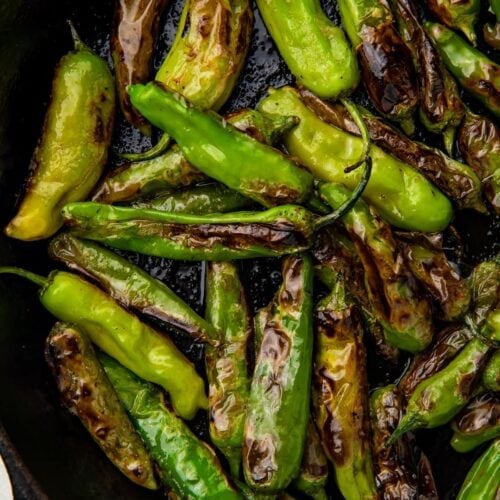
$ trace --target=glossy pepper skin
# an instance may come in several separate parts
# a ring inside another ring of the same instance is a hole
[[[116,0],[116,4],[113,31],[111,38],[111,51],[113,60],[116,83],[121,110],[127,121],[147,135],[151,135],[151,128],[144,119],[131,105],[126,89],[128,85],[135,83],[144,83],[150,80],[150,72],[153,53],[158,31],[159,19],[170,0]]]
[[[469,279],[472,295],[472,299],[473,307],[471,312],[471,316],[475,324],[479,329],[484,324],[489,313],[494,310],[500,308],[500,261],[498,259],[483,262],[477,265],[474,269]]]
[[[485,117],[467,111],[463,122],[459,130],[458,139],[458,148],[468,165],[472,167],[482,182],[484,193],[496,214],[500,214],[500,127],[493,121]]]
[[[134,310],[147,316],[153,317],[170,324],[184,331],[197,340],[208,343],[217,343],[216,332],[213,326],[198,315],[179,297],[166,285],[120,256],[90,241],[81,240],[68,234],[62,234],[51,241],[49,247],[49,256],[63,263],[73,270],[82,273],[98,284],[109,294],[126,308]]]
[[[496,439],[487,449],[474,463],[467,475],[457,496],[457,500],[476,500],[480,498],[483,500],[493,500],[497,498],[500,489],[498,476],[498,472],[500,465],[500,439]]]
[[[51,237],[62,225],[61,209],[66,203],[85,199],[100,177],[106,162],[113,129],[115,99],[113,79],[106,62],[88,49],[74,34],[75,50],[64,56],[57,66],[53,80],[50,104],[46,113],[41,137],[31,160],[30,175],[25,194],[15,216],[5,228],[5,233],[10,237],[23,240],[35,240]]]
[[[482,383],[484,387],[488,390],[498,392],[500,391],[500,351],[496,350],[486,365],[483,374],[482,379]]]
[[[420,352],[432,341],[433,329],[430,304],[421,293],[396,244],[390,226],[386,223],[362,200],[358,200],[352,209],[344,215],[343,222],[355,245],[365,271],[365,282],[369,297],[375,308],[377,318],[384,326],[387,341],[399,348],[413,352]],[[340,206],[349,196],[349,191],[341,185],[331,183],[320,186],[321,196],[334,208]]]
[[[174,91],[179,93],[200,108],[218,110],[228,99],[235,85],[245,61],[249,47],[253,24],[253,15],[250,0],[187,0],[184,5],[175,40],[160,68],[155,79]]]
[[[450,442],[451,446],[457,451],[463,453],[469,452],[484,442],[500,437],[500,395],[496,392],[489,392],[478,396],[470,401],[466,407],[459,413],[453,422],[452,426],[454,433]]]
[[[87,337],[75,327],[64,323],[56,323],[46,340],[45,358],[54,376],[64,404],[72,414],[76,415],[93,438],[116,467],[129,479],[139,485],[149,489],[157,489],[158,485],[155,479],[153,465],[141,439],[136,432],[96,356],[95,352]]]
[[[284,143],[290,154],[298,158],[319,180],[341,183],[352,189],[356,186],[362,173],[358,169],[346,174],[344,169],[359,160],[363,145],[362,140],[327,124],[308,108],[301,99],[298,91],[290,87],[283,87],[272,91],[259,105],[258,109],[269,114],[284,116],[297,116],[300,120],[298,125],[284,136]],[[387,154],[373,144],[370,153],[373,165],[371,177],[363,193],[363,198],[376,207],[383,218],[395,226],[406,229],[428,232],[439,231],[448,225],[452,216],[452,207],[448,199],[443,195],[424,177],[406,164]]]
[[[273,300],[260,314],[263,320],[260,325],[261,341],[255,364],[244,431],[243,452],[243,468],[246,482],[252,488],[260,492],[276,492],[287,487],[300,470],[309,416],[313,344],[312,321],[313,305],[312,301],[313,269],[310,257],[306,255],[284,257],[282,265],[283,282]]]
[[[464,88],[470,92],[488,108],[496,117],[500,117],[500,66],[491,60],[485,55],[470,45],[457,34],[440,24],[427,22],[424,26],[433,39],[446,66]]]
[[[193,366],[177,348],[169,338],[147,325],[123,308],[104,292],[83,279],[73,274],[61,271],[53,271],[47,279],[16,268],[0,268],[0,273],[14,273],[28,278],[40,285],[39,297],[43,306],[61,321],[73,324],[84,331],[94,344],[142,378],[160,385],[168,392],[175,411],[182,417],[188,419],[193,418],[198,409],[205,409],[207,405],[203,381],[196,372]],[[191,388],[186,392],[185,387]]]
[[[326,453],[334,467],[336,481],[340,491],[345,498],[354,499],[378,498],[375,484],[370,447],[368,398],[365,348],[363,342],[363,333],[361,319],[354,304],[347,298],[343,276],[339,274],[333,291],[317,307],[315,313],[316,349],[313,389],[313,400],[316,424]]]
[[[490,9],[493,13],[495,17],[495,22],[491,23],[486,23],[483,28],[483,35],[486,42],[492,47],[497,50],[500,50],[500,2],[497,0],[490,0]]]
[[[243,498],[227,477],[214,451],[205,443],[199,440],[182,420],[176,416],[164,399],[162,392],[150,384],[138,378],[131,372],[109,357],[101,354],[100,359],[107,374],[119,397],[129,414],[138,432],[158,466],[160,477],[175,498],[196,499],[202,498],[230,500]]]
[[[276,44],[281,55],[292,73],[299,83],[321,97],[334,99],[341,95],[348,94],[357,87],[360,77],[356,57],[341,28],[334,25],[327,17],[323,11],[319,0],[304,0],[300,2],[292,2],[285,0],[256,0],[261,15],[271,36]]]
[[[365,123],[367,127],[372,141],[383,150],[419,171],[447,195],[460,208],[471,208],[481,212],[485,211],[481,193],[481,182],[474,170],[470,167],[451,158],[438,149],[429,147],[422,143],[413,141],[378,117],[360,108]],[[315,96],[309,91],[301,90],[300,95],[309,108],[327,123],[359,137],[359,129],[343,106],[326,102]]]
[[[416,73],[412,63],[411,53],[396,29],[393,16],[387,0],[337,0],[339,7],[343,26],[356,50],[361,70],[362,80],[372,102],[379,112],[386,117],[399,123],[405,131],[411,134],[414,130],[413,115],[418,105],[418,86]]]
[[[205,318],[214,326],[221,345],[219,349],[207,348],[205,359],[209,384],[209,429],[212,442],[227,458],[233,476],[238,478],[242,458],[243,432],[250,386],[249,360],[247,354],[250,340],[253,335],[253,326],[243,287],[239,278],[236,266],[229,262],[210,262],[207,267],[206,308]]]
[[[240,212],[206,215],[174,214],[154,210],[118,207],[87,202],[67,205],[64,210],[64,217],[75,235],[103,242],[113,247],[161,257],[184,260],[229,260],[260,257],[268,257],[300,252],[310,247],[314,226],[315,215],[298,205],[285,205],[260,212]]]

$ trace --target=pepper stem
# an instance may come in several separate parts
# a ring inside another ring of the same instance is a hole
[[[0,274],[14,274],[20,276],[29,280],[41,287],[45,286],[47,282],[47,278],[42,276],[20,268],[12,266],[5,266],[0,268]]]
[[[71,20],[68,19],[67,22],[70,28],[71,34],[73,41],[75,51],[86,50],[88,50],[88,47],[84,44],[74,26]]]
[[[419,427],[421,422],[418,415],[414,415],[410,416],[406,415],[402,418],[398,426],[392,434],[388,440],[386,446],[389,446],[394,444],[396,440],[406,433],[415,429]]]
[[[117,153],[119,157],[126,160],[135,162],[136,161],[141,161],[154,159],[162,154],[167,150],[169,146],[171,141],[171,137],[167,133],[163,133],[162,135],[156,144],[148,150],[140,153]]]

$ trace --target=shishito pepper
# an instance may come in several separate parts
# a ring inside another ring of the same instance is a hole
[[[462,86],[469,91],[489,109],[495,116],[500,117],[500,66],[491,60],[485,55],[470,45],[456,33],[440,24],[427,22],[425,26],[427,31],[432,37],[447,68],[457,79]]]
[[[309,416],[313,342],[312,321],[313,305],[312,301],[313,267],[308,255],[285,256],[282,266],[283,282],[274,299],[264,310],[260,327],[261,339],[251,386],[244,432],[243,451],[243,467],[246,481],[251,488],[264,492],[276,492],[287,487],[299,471],[301,463]]]
[[[497,392],[500,391],[500,350],[496,350],[486,365],[483,374],[482,379],[482,383],[484,387],[488,390]]]
[[[162,386],[169,394],[174,409],[182,417],[188,419],[193,418],[198,409],[207,407],[203,381],[187,358],[180,352],[169,338],[142,322],[136,317],[120,306],[110,297],[92,284],[73,274],[61,271],[55,271],[45,278],[17,268],[1,267],[0,273],[14,273],[29,279],[40,286],[39,297],[43,306],[61,321],[71,323],[82,329],[97,346],[141,377]]]
[[[304,0],[297,2],[292,2],[285,0],[257,0],[257,4],[262,17],[271,36],[276,44],[281,55],[297,81],[318,95],[325,98],[336,98],[352,91],[356,88],[360,78],[356,57],[341,28],[334,25],[327,17],[323,11],[319,0]]]
[[[472,299],[473,307],[471,313],[471,317],[475,325],[479,328],[484,324],[489,313],[496,308],[500,308],[500,263],[497,256],[497,260],[493,260],[482,262],[475,267],[469,279],[472,295]]]
[[[370,447],[368,398],[365,348],[363,342],[363,332],[359,314],[346,295],[344,279],[342,275],[338,275],[337,281],[331,294],[321,301],[315,312],[316,336],[316,353],[314,373],[313,396],[316,424],[320,434],[326,454],[333,464],[337,484],[344,498],[360,499],[377,498]]]
[[[209,429],[212,442],[226,456],[233,476],[238,478],[242,458],[243,432],[250,386],[248,345],[253,334],[252,322],[244,291],[235,265],[228,262],[210,262],[207,267],[206,318],[214,327],[221,345],[219,349],[207,348],[205,360],[209,385]]]
[[[160,477],[175,498],[192,499],[221,499],[226,500],[243,499],[243,495],[239,493],[234,485],[230,482],[213,450],[205,443],[201,442],[181,419],[177,417],[167,404],[161,392],[151,384],[139,379],[131,372],[109,357],[101,354],[99,357],[104,369],[139,433],[157,464]],[[190,391],[189,382],[185,382],[185,390]]]
[[[339,182],[352,189],[359,181],[361,173],[357,170],[345,174],[344,169],[359,159],[364,144],[361,139],[329,125],[323,121],[306,106],[295,89],[288,87],[283,87],[270,93],[259,105],[259,110],[272,115],[289,116],[297,116],[300,120],[299,124],[284,136],[284,143],[290,154],[297,158],[319,179],[329,182]],[[449,223],[453,213],[451,203],[424,177],[406,164],[387,154],[373,144],[370,151],[373,167],[371,176],[362,197],[376,207],[381,216],[392,224],[405,229],[428,232],[439,231],[445,228]]]
[[[489,392],[478,396],[469,402],[469,403],[455,419],[452,424],[454,432],[450,444],[457,451],[463,453],[469,452],[484,442],[500,437],[500,396],[498,392]]]
[[[498,498],[500,487],[500,481],[498,472],[500,467],[500,439],[496,439],[488,448],[474,463],[467,475],[457,496],[457,500],[494,500]]]
[[[112,252],[92,242],[78,239],[68,234],[62,234],[51,241],[49,247],[49,255],[65,264],[71,269],[82,273],[94,280],[108,293],[126,308],[131,308],[141,313],[164,321],[186,332],[195,339],[210,343],[217,343],[217,337],[213,326],[197,314],[179,297],[166,285],[138,267]]]
[[[495,49],[500,50],[500,0],[489,0],[490,7],[495,17],[495,22],[490,23],[486,23],[483,28],[483,35],[486,42]]]
[[[66,203],[85,199],[99,179],[106,162],[112,135],[115,99],[113,78],[106,63],[81,42],[73,30],[75,50],[64,56],[57,66],[52,85],[51,101],[45,117],[42,134],[31,161],[32,172],[23,198],[16,214],[4,230],[8,236],[23,240],[34,240],[46,238],[55,233],[62,225],[61,209]]]
[[[133,482],[149,489],[157,489],[153,466],[143,443],[137,434],[96,356],[95,352],[87,337],[73,326],[63,323],[56,323],[46,341],[45,357],[56,380],[57,386],[66,407],[79,418],[92,437],[118,469]]]

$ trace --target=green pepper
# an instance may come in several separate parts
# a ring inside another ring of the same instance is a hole
[[[15,216],[5,228],[5,233],[10,237],[23,240],[34,240],[46,238],[54,234],[62,225],[61,209],[66,203],[85,199],[100,177],[106,162],[112,135],[114,114],[114,82],[106,63],[83,44],[72,28],[75,50],[61,59],[56,69],[52,85],[51,101],[46,114],[41,137],[31,161],[31,174],[24,197]]]
[[[261,328],[262,335],[251,386],[244,432],[243,451],[243,467],[246,481],[252,489],[264,492],[276,492],[287,487],[300,470],[309,416],[313,342],[312,325],[312,302],[313,268],[311,259],[306,255],[284,257],[282,267],[283,282],[274,299],[265,309],[266,313]]]
[[[343,170],[360,157],[363,145],[362,140],[327,124],[306,107],[296,90],[290,87],[284,87],[278,90],[274,90],[259,105],[259,110],[272,114],[283,116],[297,116],[300,120],[298,126],[284,136],[285,145],[290,154],[298,158],[319,180],[342,183],[352,189],[358,182],[361,174],[358,169],[346,174]],[[370,150],[373,167],[373,171],[367,186],[363,193],[363,197],[377,208],[382,217],[394,225],[405,229],[429,232],[440,231],[449,224],[453,212],[449,200],[444,196],[424,177],[404,163],[387,154],[373,144]]]
[[[298,2],[292,2],[285,0],[256,0],[261,15],[270,34],[276,44],[281,55],[297,81],[318,95],[325,98],[335,98],[350,92],[355,89],[359,82],[360,76],[355,54],[346,39],[343,31],[329,20],[323,11],[319,0],[305,0]]]
[[[333,292],[319,303],[315,313],[316,335],[316,354],[314,371],[313,396],[316,422],[327,456],[333,463],[337,485],[344,498],[357,499],[378,498],[375,483],[370,449],[369,434],[368,386],[366,368],[366,355],[360,316],[356,308],[346,295],[344,277],[339,273]]]
[[[452,428],[454,432],[450,444],[457,451],[463,453],[469,452],[484,442],[500,437],[500,395],[496,392],[490,392],[478,396],[469,402],[468,404],[455,419],[452,424]]]
[[[49,248],[49,255],[67,265],[70,269],[80,272],[99,284],[103,289],[126,308],[131,308],[141,313],[164,321],[184,331],[197,340],[217,345],[217,336],[213,326],[198,315],[164,283],[152,277],[146,272],[114,253],[92,242],[78,239],[68,234],[62,234],[51,241]]]
[[[458,141],[458,148],[468,165],[472,167],[482,182],[484,193],[496,213],[500,216],[500,127],[494,122],[485,117],[477,115],[467,111],[463,122],[459,130]]]
[[[500,117],[500,66],[491,60],[485,55],[470,45],[458,35],[440,24],[427,22],[424,27],[434,40],[441,56],[448,69],[457,79],[462,86],[469,91],[489,109],[495,116]]]
[[[482,383],[484,387],[488,390],[499,392],[500,390],[500,351],[496,350],[486,365],[483,374],[482,379]]]
[[[141,380],[114,360],[101,354],[100,359],[108,376],[118,395],[129,414],[136,428],[157,464],[161,479],[176,498],[191,499],[219,499],[230,500],[243,498],[229,480],[214,452],[206,443],[201,442],[167,405],[162,393],[151,384]],[[185,381],[185,388],[190,388],[189,382]]]
[[[431,342],[433,334],[430,304],[420,292],[410,271],[404,262],[394,239],[390,226],[386,223],[362,200],[358,200],[352,209],[344,215],[343,222],[355,244],[365,271],[365,282],[369,297],[374,306],[377,317],[384,327],[387,341],[399,348],[413,352],[421,351]],[[340,207],[350,196],[349,190],[340,185],[330,183],[320,186],[321,196],[334,208]]]
[[[212,442],[226,456],[233,476],[238,478],[242,458],[243,432],[250,386],[249,363],[247,354],[248,344],[253,334],[252,322],[245,295],[236,266],[228,262],[210,262],[207,267],[206,318],[215,328],[222,345],[219,349],[207,348],[205,359],[209,384],[209,428]]]
[[[363,83],[369,96],[374,105],[381,114],[392,120],[398,121],[406,132],[412,133],[414,129],[413,114],[418,104],[418,87],[416,73],[411,60],[411,53],[396,29],[391,9],[385,0],[337,0],[343,25],[356,51],[360,64]]]
[[[389,444],[393,443],[397,438],[409,431],[421,428],[433,428],[447,423],[465,406],[472,396],[476,382],[480,379],[481,373],[491,348],[481,338],[472,338],[467,344],[445,368],[418,384],[408,402],[406,412],[390,439]]]
[[[451,28],[455,28],[459,30],[474,44],[476,43],[476,36],[474,27],[480,12],[480,0],[427,0],[427,4],[429,8],[440,21]]]
[[[477,265],[474,269],[469,279],[472,295],[472,306],[471,316],[475,325],[480,328],[486,320],[488,313],[496,308],[500,308],[500,262],[497,255],[497,259],[483,262]]]
[[[193,366],[175,346],[169,338],[142,322],[136,317],[120,306],[110,297],[93,285],[76,275],[61,271],[55,271],[45,278],[21,269],[9,267],[0,267],[0,274],[13,273],[29,279],[40,286],[39,298],[43,306],[61,321],[71,323],[82,329],[97,346],[142,378],[160,385],[169,393],[175,411],[182,417],[188,419],[193,418],[198,409],[207,407],[203,381],[196,372]]]
[[[481,330],[481,334],[492,341],[497,344],[500,343],[500,308],[498,308],[488,313],[484,324]]]
[[[490,9],[493,13],[495,17],[495,22],[491,23],[486,23],[483,28],[483,35],[486,42],[496,50],[500,50],[500,0],[490,0]]]
[[[158,489],[151,460],[140,438],[137,434],[96,356],[95,352],[87,337],[73,326],[63,323],[56,323],[46,341],[45,358],[55,378],[57,386],[66,407],[79,418],[86,429],[111,461],[128,479],[141,486],[151,489]]]
[[[500,439],[496,439],[488,448],[474,463],[472,467],[469,471],[463,483],[456,500],[494,500],[498,497],[500,485],[499,484],[498,472],[500,465]]]

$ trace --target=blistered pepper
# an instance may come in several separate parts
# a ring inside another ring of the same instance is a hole
[[[496,350],[486,365],[482,377],[482,383],[484,387],[488,390],[498,392],[500,391],[500,351]]]
[[[474,324],[479,328],[484,324],[488,315],[492,310],[500,308],[500,263],[498,259],[483,262],[477,265],[474,269],[469,279],[472,296],[472,309],[470,314]]]
[[[24,240],[35,240],[49,237],[62,226],[61,208],[68,202],[84,200],[100,177],[106,162],[112,135],[115,99],[113,78],[106,62],[84,45],[73,30],[75,50],[64,56],[56,68],[52,86],[51,100],[45,118],[41,137],[31,160],[31,172],[26,191],[16,214],[4,230],[9,237]]]
[[[97,346],[142,378],[160,385],[168,392],[175,411],[184,418],[189,419],[193,418],[198,409],[205,409],[207,405],[203,381],[187,358],[180,352],[169,338],[142,322],[136,317],[120,306],[110,297],[92,284],[73,274],[61,271],[55,271],[45,278],[17,268],[1,267],[0,273],[14,273],[29,279],[40,286],[39,297],[43,306],[61,321],[71,323],[82,329]]]
[[[495,17],[495,22],[490,23],[486,23],[483,28],[483,35],[486,42],[496,50],[500,50],[500,0],[489,0],[490,8],[493,13]]]

